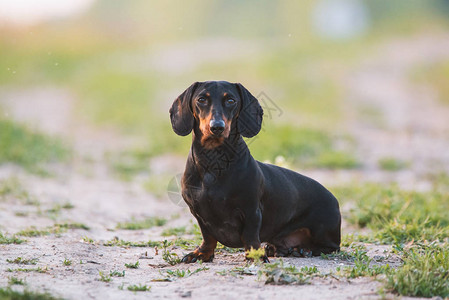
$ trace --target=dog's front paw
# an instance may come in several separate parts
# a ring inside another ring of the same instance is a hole
[[[262,261],[264,263],[270,263],[270,262],[267,255],[262,256],[260,257],[260,261]],[[252,262],[254,262],[254,259],[246,256],[247,257],[245,257],[247,261]]]
[[[203,261],[204,262],[212,262],[214,257],[214,250],[208,250],[202,251],[201,249],[197,248],[197,249],[190,253],[186,255],[182,258],[181,262],[188,263],[193,263],[199,260]]]
[[[270,257],[274,257],[276,253],[276,247],[274,245],[270,244],[267,243],[265,246],[265,252],[266,256]]]

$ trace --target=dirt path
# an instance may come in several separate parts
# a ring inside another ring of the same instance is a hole
[[[381,298],[376,293],[381,284],[370,279],[338,280],[332,277],[314,279],[310,285],[274,286],[257,281],[257,276],[223,276],[216,273],[225,270],[228,272],[235,267],[244,265],[243,254],[218,253],[213,263],[204,265],[179,265],[170,268],[163,260],[160,252],[156,255],[155,248],[106,247],[103,243],[116,237],[129,241],[163,240],[161,227],[134,231],[114,229],[118,222],[129,221],[131,217],[162,216],[170,220],[165,227],[190,226],[191,215],[187,210],[168,201],[158,200],[143,189],[140,184],[119,181],[111,175],[104,159],[104,151],[125,148],[133,143],[112,131],[97,130],[71,115],[74,98],[68,91],[51,87],[17,92],[14,89],[0,93],[0,103],[13,119],[33,124],[49,133],[62,135],[72,141],[76,152],[79,154],[73,164],[62,170],[57,170],[57,178],[41,178],[28,174],[13,166],[0,166],[0,180],[15,176],[41,203],[39,209],[41,212],[58,204],[69,202],[75,207],[61,211],[53,217],[38,212],[38,208],[26,206],[14,200],[0,203],[1,232],[14,233],[31,225],[41,228],[52,226],[55,222],[82,222],[91,228],[89,231],[75,228],[59,236],[54,234],[42,237],[27,238],[28,242],[20,245],[0,245],[0,287],[7,284],[8,276],[13,275],[26,280],[31,290],[49,291],[52,294],[70,299],[92,298],[92,299],[154,298],[194,297],[195,299],[225,298],[223,299],[250,298],[250,299],[298,298],[302,299],[359,299],[360,298]],[[354,116],[348,120],[348,128],[359,144],[358,154],[365,162],[364,168],[346,173],[338,171],[323,174],[323,171],[310,173],[319,180],[321,174],[325,183],[337,184],[358,178],[363,181],[398,180],[409,187],[425,183],[424,175],[435,166],[449,171],[449,108],[439,105],[431,91],[410,84],[409,69],[427,62],[430,56],[433,60],[449,59],[449,40],[447,36],[399,41],[379,48],[377,55],[362,63],[360,67],[344,79],[350,97],[347,103],[350,114]],[[325,260],[320,258],[286,259],[285,262],[302,268],[302,266],[316,266],[323,274],[349,263],[347,261]],[[15,259],[16,257],[39,258],[37,266],[48,269],[45,273],[7,273],[8,268],[15,268],[20,266],[7,263],[6,259]],[[376,164],[380,158],[392,156],[413,162],[410,168],[396,173],[381,171]],[[152,282],[151,280],[163,277],[167,269],[194,269],[205,266],[209,269],[174,282]],[[388,126],[382,126],[360,113],[360,105],[380,111],[380,116],[386,119]],[[107,274],[112,270],[126,270],[126,277],[115,278],[109,283],[99,281],[99,270]],[[129,284],[151,284],[151,293],[134,293],[126,290]],[[386,257],[390,252],[383,246],[369,246],[369,255]],[[163,164],[176,174],[183,169],[183,162]],[[140,261],[139,269],[126,269],[123,264]],[[64,259],[71,259],[73,265],[63,266]],[[15,214],[26,209],[28,214],[26,217]],[[173,251],[181,255],[186,251],[179,248]],[[95,242],[89,243],[86,236]],[[32,106],[40,109],[29,109]],[[394,259],[390,263],[397,263]]]

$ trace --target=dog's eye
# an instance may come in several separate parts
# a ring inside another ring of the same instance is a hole
[[[207,101],[204,97],[200,97],[197,101],[199,104],[203,104],[202,105],[207,103]]]
[[[226,104],[231,105],[235,104],[237,102],[235,100],[230,98],[231,99],[227,99],[226,102]]]

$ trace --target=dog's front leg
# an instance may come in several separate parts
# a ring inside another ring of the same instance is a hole
[[[202,245],[198,247],[192,252],[188,254],[183,257],[182,262],[187,263],[193,263],[199,260],[206,262],[212,262],[214,255],[214,251],[217,245],[217,241],[207,230],[204,226],[202,226],[200,221],[198,220],[199,225],[202,233],[203,240]]]
[[[255,212],[245,216],[245,221],[243,231],[241,237],[242,242],[243,242],[246,254],[246,258],[249,259],[247,253],[252,249],[261,249],[261,244],[259,235],[262,222],[262,214],[259,208]],[[266,252],[262,258],[262,262],[269,263],[268,257],[267,257]]]

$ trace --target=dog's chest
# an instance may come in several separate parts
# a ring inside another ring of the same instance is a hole
[[[238,208],[231,208],[226,206],[225,201],[217,201],[216,199],[206,202],[202,202],[194,209],[194,214],[202,223],[210,234],[221,243],[230,247],[242,247],[241,242],[241,236],[243,225],[243,216],[242,211]]]
[[[233,199],[232,199],[218,187],[214,186],[208,187],[202,186],[198,191],[198,192],[192,200],[193,204],[194,210],[202,214],[215,215],[219,215],[226,218],[228,213],[233,210],[234,206]]]
[[[243,214],[241,208],[240,209],[237,204],[239,202],[232,198],[218,185],[205,186],[203,181],[200,186],[193,188],[193,192],[185,193],[190,196],[187,200],[193,209],[192,212],[196,218],[200,220],[212,235],[219,241],[224,244],[229,246],[240,247],[240,236],[243,223]]]
[[[216,208],[220,210],[224,207],[228,207],[229,208],[234,205],[233,200],[230,196],[229,187],[218,178],[217,174],[210,172],[206,172],[201,179],[198,175],[198,177],[189,177],[190,180],[186,180],[183,189],[183,194],[187,196],[185,200],[193,206],[195,210],[199,210],[210,207],[211,209]]]

